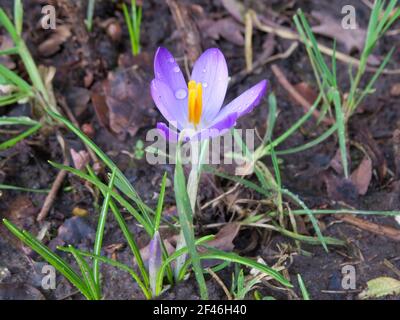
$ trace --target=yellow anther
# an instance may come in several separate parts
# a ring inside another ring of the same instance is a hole
[[[199,124],[201,118],[202,112],[202,87],[201,83],[197,83],[193,80],[190,80],[188,84],[188,118],[189,122],[193,123],[195,126]]]

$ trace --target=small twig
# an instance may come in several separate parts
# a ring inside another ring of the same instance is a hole
[[[251,72],[253,68],[253,53],[252,46],[253,26],[251,12],[247,12],[245,15],[245,52],[246,70],[247,72]]]
[[[222,194],[221,194],[215,198],[204,204],[201,208],[201,210],[203,210],[207,208],[207,207],[220,200],[224,198],[228,195],[232,193],[237,190],[237,189],[239,185],[240,184],[236,184],[233,188],[230,189],[226,192]]]
[[[386,226],[379,225],[350,215],[342,215],[338,216],[335,217],[337,217],[341,220],[358,227],[359,228],[366,231],[379,235],[384,236],[396,241],[400,241],[400,231],[394,228]]]
[[[277,65],[272,65],[271,68],[274,74],[279,82],[286,91],[288,91],[289,95],[302,106],[305,112],[309,111],[310,107],[309,103],[295,88],[288,80],[281,70]],[[330,124],[329,125],[334,123],[332,119],[325,117],[321,120],[326,124]],[[320,112],[316,110],[312,113],[318,120],[320,117]]]
[[[221,287],[225,293],[228,299],[229,300],[233,300],[233,298],[229,291],[223,282],[219,277],[211,268],[207,268],[207,270],[209,273],[213,278]]]
[[[177,28],[179,32],[182,39],[185,51],[192,66],[202,52],[201,47],[201,38],[200,33],[196,25],[191,17],[189,13],[188,7],[184,4],[175,0],[167,0],[166,2],[171,12]]]
[[[36,220],[39,222],[43,221],[47,216],[53,204],[57,194],[67,174],[67,170],[60,170],[57,175],[55,180],[54,181],[50,191],[47,196],[44,203],[42,208],[38,215]],[[63,164],[67,166],[69,165],[68,157],[66,156],[65,147],[65,143],[61,135],[58,132],[57,137],[62,149],[64,157],[64,161]]]

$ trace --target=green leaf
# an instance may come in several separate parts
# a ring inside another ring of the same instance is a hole
[[[376,298],[383,297],[389,295],[400,295],[400,281],[389,277],[378,277],[367,282],[367,287],[364,291],[359,294],[359,298],[362,299]]]

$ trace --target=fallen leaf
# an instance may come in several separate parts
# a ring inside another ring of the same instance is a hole
[[[355,186],[351,180],[339,177],[332,173],[326,173],[324,176],[324,181],[326,185],[328,197],[333,200],[337,201],[341,201],[353,206],[356,206],[358,201],[358,192]]]
[[[299,84],[294,85],[294,87],[307,101],[310,105],[313,105],[318,96],[318,94],[308,83],[304,82],[297,83]]]
[[[386,176],[387,172],[387,162],[383,152],[376,140],[375,140],[367,126],[366,126],[361,123],[356,124],[356,134],[354,139],[362,145],[366,151],[368,155],[372,161],[373,167],[377,169],[378,176],[381,182],[383,181]]]
[[[88,152],[84,150],[82,150],[78,152],[71,148],[70,151],[73,162],[76,169],[80,170],[84,169],[89,162],[90,157],[89,156]]]
[[[221,0],[222,3],[225,8],[237,21],[242,22],[243,22],[243,18],[245,10],[244,5],[240,2],[237,0]]]
[[[91,99],[94,110],[98,120],[101,125],[105,128],[109,130],[110,130],[109,123],[109,110],[106,101],[105,95],[102,86],[103,85],[99,82],[93,86],[91,93]]]
[[[234,44],[240,46],[244,46],[244,38],[243,34],[244,30],[243,26],[241,25],[232,18],[228,17],[229,18],[225,18],[217,20],[207,19],[203,19],[198,22],[199,27],[204,35],[215,40],[219,40],[221,37]]]
[[[357,190],[359,195],[365,195],[368,189],[372,176],[372,162],[370,158],[368,157],[364,157],[364,158],[359,165],[352,173],[350,178],[352,182],[355,186]]]
[[[38,50],[41,55],[45,57],[48,57],[54,54],[60,50],[62,44],[70,38],[71,34],[70,26],[66,25],[60,25],[62,26],[58,26],[50,36],[38,46]]]
[[[55,249],[58,246],[62,246],[71,244],[77,246],[87,241],[93,241],[95,236],[95,230],[88,223],[85,218],[75,216],[65,220],[63,224],[58,228],[58,233],[56,237],[50,241],[49,246],[51,249]]]
[[[136,68],[132,67],[109,74],[108,81],[104,83],[103,87],[105,95],[105,99],[109,112],[109,125],[111,130],[117,134],[123,137],[127,134],[134,137],[136,133],[141,127],[152,124],[151,120],[156,114],[148,85],[150,81],[149,74],[145,75]]]
[[[367,288],[358,295],[360,299],[376,298],[383,297],[389,295],[400,295],[400,281],[393,278],[387,277],[378,277],[367,282]]]
[[[72,106],[73,108],[74,113],[77,118],[81,117],[83,113],[87,110],[88,104],[90,101],[90,92],[88,89],[81,87],[70,87],[65,91],[64,95],[66,99],[68,106]]]
[[[229,252],[233,251],[234,247],[233,241],[236,237],[240,229],[240,224],[236,223],[229,223],[219,230],[219,231],[215,236],[215,238],[208,242],[207,241],[207,245],[221,250]]]
[[[10,49],[14,47],[13,41],[12,40],[9,36],[5,35],[1,35],[0,38],[0,51]],[[10,55],[1,55],[0,58],[0,64],[1,64],[9,69],[13,69],[17,66],[16,65],[13,61]]]
[[[393,84],[390,90],[390,95],[395,97],[400,96],[400,83],[396,83],[394,84]]]
[[[349,53],[356,49],[361,52],[364,46],[365,39],[366,35],[366,31],[358,26],[354,29],[348,29],[344,30],[341,24],[340,20],[334,18],[328,14],[324,12],[316,11],[312,11],[312,15],[320,21],[319,25],[312,27],[312,31],[317,34],[331,38],[336,40],[341,43],[345,46],[347,52]]]

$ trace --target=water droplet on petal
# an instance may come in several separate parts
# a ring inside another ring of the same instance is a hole
[[[184,99],[185,97],[186,99],[187,93],[185,89],[177,89],[179,90],[175,91],[175,97],[180,100]]]
[[[172,57],[167,60],[171,63],[173,63],[175,61],[174,58],[172,58]]]
[[[205,73],[206,71],[205,67],[204,69],[203,67],[202,72]]]
[[[207,88],[208,87],[208,83],[206,82],[205,82],[202,84],[204,88]]]
[[[176,65],[173,69],[174,72],[178,73],[180,70],[181,69],[177,66]]]

